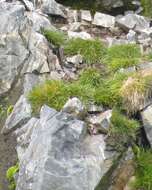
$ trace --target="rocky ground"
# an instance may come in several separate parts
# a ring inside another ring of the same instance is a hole
[[[77,9],[69,3],[72,7],[67,6],[67,1],[62,5],[53,0],[38,0],[34,1],[24,0],[19,1],[15,0],[10,1],[0,0],[0,76],[1,120],[0,125],[1,129],[0,142],[0,189],[5,190],[9,189],[14,190],[111,190],[135,190],[134,186],[130,186],[130,182],[136,182],[136,189],[152,190],[151,172],[148,173],[148,179],[136,174],[142,161],[144,162],[144,172],[152,165],[148,163],[152,157],[149,149],[152,145],[152,105],[152,61],[152,30],[150,18],[142,16],[144,9],[140,1],[96,1],[88,5],[87,10],[82,5]],[[7,181],[6,178],[6,170],[12,165],[16,165],[7,171]],[[141,151],[143,147],[148,148],[148,152]],[[147,153],[148,161],[143,159]],[[145,187],[141,181],[145,181]]]

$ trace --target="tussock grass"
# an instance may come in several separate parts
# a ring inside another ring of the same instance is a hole
[[[110,71],[114,71],[114,72],[120,69],[121,68],[125,68],[136,65],[139,63],[141,56],[140,48],[135,44],[126,44],[122,45],[115,45],[109,48],[108,48],[107,52],[106,61],[105,61],[108,66],[110,70]]]
[[[152,189],[152,151],[150,150],[141,150],[138,157],[137,158],[136,162],[137,164],[136,171],[135,175],[136,177],[135,184],[134,182],[133,186],[135,189],[150,190]]]
[[[62,32],[54,30],[49,30],[45,29],[42,31],[44,36],[46,37],[49,42],[58,47],[65,44],[65,42],[67,38],[67,36]]]
[[[46,81],[45,83],[35,87],[30,93],[28,96],[28,98],[32,104],[33,110],[35,112],[39,111],[39,110],[43,104],[47,104],[47,105],[56,109],[59,110],[63,107],[67,100],[72,97],[77,97],[85,103],[91,102],[94,100],[94,96],[95,90],[100,84],[100,72],[95,69],[89,68],[81,73],[80,79],[71,83],[67,82],[57,81],[51,80],[53,81]]]
[[[81,54],[83,56],[83,60],[88,64],[91,64],[102,63],[106,53],[106,49],[105,47],[99,39],[91,40],[85,40],[78,38],[76,39],[72,39],[68,41],[64,48],[64,51],[66,55],[70,55]]]
[[[124,83],[120,91],[120,93],[123,99],[122,98],[122,102],[127,111],[131,113],[134,113],[143,108],[147,101],[148,102],[152,97],[152,70],[144,70],[139,72],[138,72],[129,77]]]

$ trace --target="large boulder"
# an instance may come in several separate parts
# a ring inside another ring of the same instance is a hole
[[[17,190],[53,190],[51,189],[58,190],[60,189],[65,190],[94,190],[101,178],[110,166],[105,164],[104,161],[106,159],[106,155],[104,152],[105,148],[104,137],[103,135],[91,136],[87,135],[86,130],[86,124],[82,121],[76,119],[72,116],[66,113],[56,111],[46,106],[43,106],[40,113],[40,119],[36,119],[32,118],[28,123],[19,130],[17,132],[18,145],[17,148],[19,154],[20,168],[18,180],[17,185]]]
[[[136,31],[140,31],[146,28],[149,28],[150,26],[149,20],[148,22],[145,17],[135,14],[128,14],[124,16],[119,19],[117,19],[117,23],[122,29],[123,27],[123,29],[128,31],[132,29]]]

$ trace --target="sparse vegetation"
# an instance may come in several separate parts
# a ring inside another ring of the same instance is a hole
[[[19,164],[17,163],[16,165],[9,168],[6,173],[6,177],[9,182],[9,190],[15,190],[16,186],[16,182],[15,181],[14,176],[19,170]]]
[[[49,42],[58,47],[64,44],[66,40],[67,36],[66,38],[66,35],[62,32],[54,30],[48,30],[44,29],[43,32],[44,36],[46,37]]]
[[[115,45],[109,48],[108,47],[107,54],[106,61],[105,61],[111,71],[115,71],[114,72],[120,69],[121,68],[125,68],[136,65],[139,63],[141,56],[140,48],[135,44],[127,44],[123,45]]]
[[[150,190],[152,189],[152,151],[150,150],[141,150],[138,157],[137,156],[136,165],[137,163],[136,172],[135,174],[136,178],[135,183],[133,185],[135,189]]]
[[[76,39],[72,39],[68,41],[64,48],[64,51],[66,55],[73,55],[78,54],[78,53],[82,55],[85,62],[88,64],[102,63],[106,53],[106,49],[105,47],[99,39],[93,40],[85,40],[78,38]]]

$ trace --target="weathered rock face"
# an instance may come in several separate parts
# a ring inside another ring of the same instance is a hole
[[[24,126],[17,132],[18,136],[18,145],[17,149],[19,153],[20,165],[19,177],[17,184],[17,190],[45,190],[55,189],[70,190],[94,190],[94,189],[100,180],[102,175],[106,172],[108,168],[104,164],[104,160],[106,157],[104,154],[105,144],[102,135],[96,136],[91,137],[86,135],[86,126],[84,122],[80,121],[65,113],[58,112],[44,105],[41,110],[40,116],[39,120],[33,118]]]
[[[145,132],[148,140],[152,148],[152,105],[149,106],[142,111],[141,114],[142,119]]]

